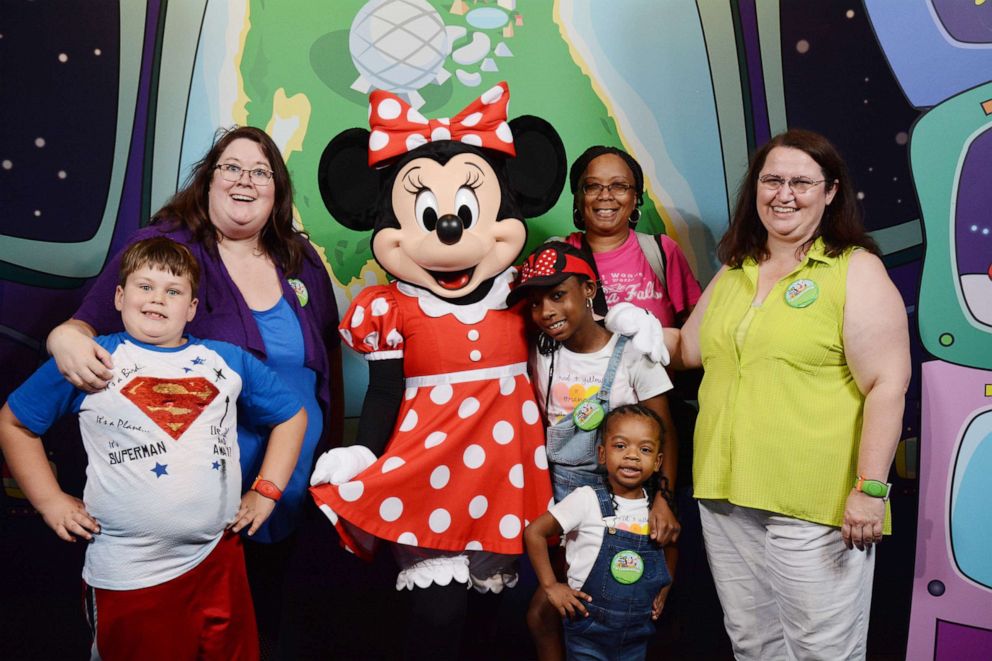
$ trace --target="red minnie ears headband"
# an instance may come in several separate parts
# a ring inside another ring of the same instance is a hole
[[[375,90],[370,95],[369,117],[370,131],[368,146],[368,161],[370,168],[387,162],[431,141],[454,140],[478,147],[502,152],[511,156],[516,156],[512,133],[506,120],[509,97],[508,85],[505,81],[491,88],[452,118],[428,119],[395,94],[382,90]]]
[[[592,268],[580,252],[571,245],[560,242],[552,242],[532,252],[520,267],[520,272],[513,289],[507,299],[507,304],[512,306],[525,295],[528,288],[535,287],[550,287],[556,285],[572,275],[584,276],[595,282],[597,277]]]

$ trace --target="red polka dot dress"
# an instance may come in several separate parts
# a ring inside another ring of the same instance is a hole
[[[521,310],[504,308],[512,270],[500,275],[487,298],[470,306],[455,306],[422,289],[400,283],[366,288],[353,302],[339,327],[346,342],[369,360],[403,358],[406,391],[389,444],[379,461],[343,485],[321,485],[310,489],[317,503],[333,522],[347,545],[362,556],[369,550],[352,535],[351,525],[384,540],[445,551],[480,550],[508,554],[523,553],[522,534],[524,526],[548,509],[551,493],[541,420],[526,369],[528,350]]]

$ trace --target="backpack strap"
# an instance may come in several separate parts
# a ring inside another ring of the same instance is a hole
[[[664,290],[667,291],[666,265],[665,256],[660,243],[660,236],[636,232],[635,234],[641,249]]]

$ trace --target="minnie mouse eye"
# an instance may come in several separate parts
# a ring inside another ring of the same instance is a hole
[[[475,222],[479,214],[479,208],[477,199],[473,189],[467,186],[463,186],[456,191],[455,202],[455,206],[457,210],[457,214],[462,221],[464,229],[469,229]]]
[[[423,189],[416,195],[415,206],[415,217],[423,229],[428,232],[433,232],[436,227],[438,219],[438,206],[436,198],[432,191],[428,189]]]

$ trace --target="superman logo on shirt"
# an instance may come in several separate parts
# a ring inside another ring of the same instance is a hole
[[[201,377],[166,379],[168,378],[138,377],[128,383],[121,392],[155,423],[175,440],[179,440],[182,435],[196,420],[219,393],[218,389],[206,379]]]

